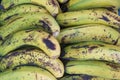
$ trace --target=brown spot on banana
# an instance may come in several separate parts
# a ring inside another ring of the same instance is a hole
[[[99,19],[102,19],[108,22],[110,21],[106,16],[102,15],[102,18]]]

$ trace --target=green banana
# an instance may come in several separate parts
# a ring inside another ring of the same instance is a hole
[[[83,41],[101,41],[112,44],[120,45],[120,43],[117,43],[117,42],[120,37],[120,35],[118,31],[108,26],[97,24],[91,24],[87,25],[84,25],[73,27],[62,29],[60,33],[57,37],[57,39],[59,42],[60,43],[66,44],[73,43],[77,43]]]
[[[57,80],[113,80],[111,79],[103,78],[94,76],[84,75],[67,75]]]
[[[39,13],[41,12],[33,13],[35,12],[32,13],[20,14],[13,17],[12,19],[8,20],[8,22],[4,25],[1,27],[0,28],[0,35],[3,40],[7,37],[5,36],[9,36],[8,35],[21,30],[34,28],[35,26],[39,28],[39,27],[43,27],[45,30],[51,34],[56,37],[59,33],[60,31],[60,27],[56,21],[53,17],[46,13]]]
[[[15,5],[26,4],[27,3],[34,4],[45,7],[51,14],[51,15],[55,16],[59,13],[61,12],[60,6],[59,5],[57,1],[58,0],[2,0],[1,5],[1,7],[2,5],[4,9],[10,9],[12,7],[17,6]]]
[[[116,64],[108,62],[96,61],[70,61],[65,65],[66,69],[65,67],[66,71],[66,73],[71,74],[84,74],[92,76],[96,76],[110,79],[120,79],[120,64]]]
[[[120,47],[115,45],[112,45],[101,42],[92,42],[86,41],[88,42],[83,42],[72,45],[70,45],[64,48],[64,52],[66,52],[62,54],[64,55],[63,58],[65,59],[72,60],[70,59],[75,60],[100,60],[112,62],[116,63],[120,63]]]
[[[56,19],[61,26],[64,27],[76,26],[86,24],[101,24],[111,26],[117,29],[120,29],[120,16],[106,9],[88,9],[90,10],[86,10],[76,11],[70,12],[60,13],[57,17]]]
[[[67,7],[69,11],[72,11],[84,9],[97,8],[101,8],[102,7],[107,8],[105,7],[109,8],[108,7],[118,8],[116,9],[120,8],[120,1],[118,0],[71,0],[67,3]]]
[[[8,38],[4,41],[1,43],[0,48],[0,56],[3,56],[16,49],[22,46],[32,46],[37,47],[44,51],[49,57],[54,58],[58,58],[60,54],[60,46],[57,40],[53,36],[49,34],[44,31],[40,30],[22,30],[24,31],[20,31],[12,35],[8,36]]]
[[[19,5],[12,8],[6,11],[3,11],[0,15],[0,23],[3,24],[5,23],[3,22],[11,18],[12,16],[17,15],[23,13],[35,12],[48,13],[48,11],[44,8],[41,6],[30,4],[22,4],[24,5]]]
[[[70,0],[58,0],[58,2],[62,4],[67,2],[68,1]]]
[[[20,65],[36,65],[41,67],[51,72],[54,76],[58,78],[58,77],[62,77],[64,73],[64,67],[62,62],[58,59],[52,59],[46,55],[43,51],[35,49],[33,49],[29,48],[29,49],[18,50],[10,53],[2,58],[0,61],[1,67],[0,65],[0,70],[3,71],[4,71],[9,68],[13,68]]]
[[[16,67],[18,68],[11,70],[13,69],[10,69],[4,72],[0,73],[0,80],[57,80],[54,76],[47,71],[41,68],[29,66],[24,66],[20,67]]]

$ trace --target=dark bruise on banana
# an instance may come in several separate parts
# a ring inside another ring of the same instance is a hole
[[[51,72],[54,76],[59,77],[63,76],[64,70],[62,62],[58,59],[52,59],[43,52],[43,51],[36,49],[28,48],[30,49],[25,49],[12,52],[5,56],[1,59],[0,64],[2,64],[2,66],[0,66],[0,70],[3,71],[4,71],[10,68],[15,68],[16,66],[25,65],[32,65],[41,67],[45,69],[46,69]]]
[[[39,48],[45,52],[49,57],[54,58],[58,58],[60,54],[60,47],[58,42],[54,37],[47,33],[41,30],[23,30],[25,31],[20,31],[16,33],[3,42],[0,47],[0,55],[3,56],[7,54],[15,49],[19,48],[20,47],[25,45],[32,46]]]

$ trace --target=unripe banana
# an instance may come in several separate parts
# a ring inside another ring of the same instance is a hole
[[[4,24],[4,21],[11,18],[12,16],[17,15],[23,13],[35,12],[48,13],[48,11],[44,8],[41,6],[30,4],[22,4],[24,5],[19,5],[12,8],[6,11],[3,11],[0,15],[0,23],[3,24]]]
[[[25,45],[29,46],[33,46],[39,48],[45,52],[49,57],[54,58],[58,58],[60,54],[60,46],[58,42],[55,38],[56,37],[54,37],[47,33],[41,30],[22,30],[24,31],[20,31],[16,33],[13,34],[15,35],[10,35],[5,41],[4,40],[0,46],[0,56],[3,56],[16,49],[22,46],[26,46]]]
[[[58,78],[58,77],[62,77],[64,73],[64,67],[62,62],[58,59],[52,59],[46,55],[43,51],[35,49],[34,49],[28,48],[30,49],[19,50],[12,52],[5,56],[0,60],[0,65],[1,63],[0,69],[1,71],[5,71],[6,69],[13,68],[17,66],[24,65],[36,65],[45,69],[51,72],[54,76]]]
[[[67,75],[57,80],[113,80],[111,79],[103,78],[94,76],[84,75]]]
[[[117,29],[120,29],[120,16],[119,16],[116,14],[106,9],[88,9],[90,10],[86,10],[76,11],[70,12],[60,13],[57,17],[56,19],[60,25],[64,27],[75,26],[86,24],[101,24],[111,26]]]
[[[83,25],[74,27],[66,28],[62,30],[61,31],[58,37],[57,38],[60,43],[66,44],[73,43],[77,43],[83,41],[100,41],[112,44],[120,45],[120,43],[118,44],[117,42],[119,38],[120,35],[119,32],[112,28],[108,26],[96,24],[90,24],[88,25]]]
[[[46,13],[39,13],[41,12],[33,13],[35,12],[32,13],[20,14],[13,17],[12,19],[8,20],[8,22],[4,25],[1,27],[0,28],[0,35],[3,40],[7,37],[6,36],[10,35],[8,34],[13,34],[13,33],[21,30],[30,29],[36,27],[40,28],[38,27],[43,27],[45,30],[51,34],[56,37],[59,33],[60,31],[60,27],[54,18],[50,15]]]
[[[4,72],[0,73],[0,80],[57,80],[54,76],[47,71],[41,68],[29,66],[21,66],[23,67],[18,67],[15,69],[10,69]]]
[[[118,8],[116,9],[120,8],[120,1],[118,0],[70,0],[67,5],[69,11],[72,11],[84,9],[98,8],[102,8],[100,7],[105,8],[109,7]]]
[[[17,5],[29,3],[32,4],[37,4],[37,5],[45,7],[51,14],[51,15],[55,16],[59,13],[61,12],[60,6],[59,5],[57,1],[58,0],[2,0],[1,5],[1,7],[2,5],[4,9],[11,9],[9,8],[13,7]]]
[[[112,62],[116,63],[120,63],[120,47],[115,45],[112,45],[101,42],[92,42],[86,41],[88,42],[83,42],[72,45],[70,45],[64,48],[64,52],[66,52],[62,54],[65,55],[62,57],[69,60],[73,59],[71,60],[99,60]]]
[[[120,64],[116,64],[108,62],[96,61],[70,61],[66,64],[65,68],[66,66],[65,70],[66,68],[66,73],[71,74],[84,74],[92,76],[96,76],[110,79],[120,79]]]

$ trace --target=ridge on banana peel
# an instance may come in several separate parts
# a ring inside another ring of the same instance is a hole
[[[90,41],[92,42],[88,41],[85,41],[87,42],[82,42],[67,46],[64,48],[64,53],[61,55],[64,55],[62,58],[70,60],[99,60],[112,62],[116,63],[120,63],[120,47],[115,45],[108,44],[101,42]]]
[[[9,8],[13,7],[17,5],[29,3],[27,4],[33,4],[45,7],[50,13],[52,16],[56,16],[57,14],[61,12],[61,10],[59,5],[57,1],[58,0],[2,0],[1,3],[1,7],[2,5],[4,9],[11,9]]]
[[[54,76],[58,78],[58,77],[62,77],[64,73],[64,67],[62,62],[58,59],[52,59],[43,52],[43,51],[36,49],[28,48],[30,49],[26,49],[14,51],[5,56],[1,58],[0,62],[1,66],[0,67],[0,71],[2,71],[2,72],[10,68],[13,68],[17,66],[24,65],[30,65],[28,66],[32,65],[35,65],[43,68],[47,70],[53,74]],[[10,63],[12,64],[9,64]]]
[[[62,44],[77,43],[83,41],[100,41],[112,44],[119,45],[120,45],[119,41],[120,35],[118,31],[110,27],[105,25],[95,24],[88,24],[90,25],[85,25],[77,26],[73,27],[75,26],[68,28],[62,29],[60,33],[57,37],[57,40],[60,41],[58,42]]]
[[[96,76],[104,78],[113,79],[120,79],[120,64],[116,64],[108,62],[98,61],[78,61],[74,60],[76,61],[69,61],[65,66],[66,73],[71,74],[84,74],[92,76]]]
[[[60,46],[58,42],[55,37],[54,37],[48,33],[42,30],[24,30],[17,32],[12,35],[11,35],[5,40],[1,43],[0,48],[0,56],[4,56],[10,52],[22,46],[33,46],[38,48],[44,51],[49,57],[54,58],[58,58],[60,55]]]
[[[30,29],[35,27],[39,27],[37,28],[41,27],[45,29],[45,30],[51,34],[56,37],[56,35],[57,37],[60,31],[60,27],[54,18],[50,15],[46,13],[39,13],[41,12],[33,13],[35,12],[32,13],[20,14],[12,17],[11,19],[7,20],[6,24],[0,27],[0,35],[3,40],[10,34],[12,34],[18,31],[26,29]]]
[[[12,8],[8,10],[4,11],[0,14],[0,22],[3,26],[4,22],[5,21],[11,18],[12,16],[24,13],[24,14],[27,13],[31,12],[35,12],[48,13],[48,12],[44,7],[32,4],[21,4],[23,5],[19,5]]]
[[[52,74],[45,70],[41,68],[29,66],[21,66],[23,67],[18,67],[14,69],[10,69],[5,71],[5,72],[0,73],[0,80],[57,80]]]
[[[111,79],[103,78],[99,77],[86,75],[85,74],[82,74],[78,75],[66,75],[59,79],[57,80],[113,80]]]
[[[119,16],[116,14],[106,9],[102,9],[104,8],[100,9],[94,9],[84,10],[69,12],[62,13],[58,14],[58,17],[57,15],[56,19],[58,22],[62,27],[66,27],[77,26],[87,24],[101,24],[110,26],[119,30],[120,28],[120,16]]]
[[[120,1],[118,0],[69,0],[68,4],[67,2],[67,7],[69,11],[74,11],[84,9],[97,8],[102,8],[100,7],[106,8],[113,7],[114,8],[118,8],[116,9],[120,8]]]

